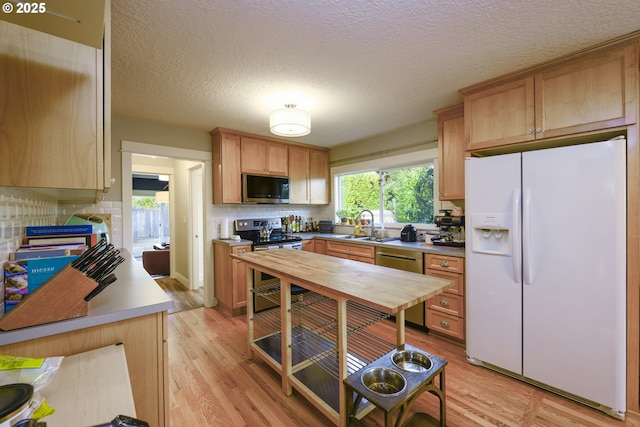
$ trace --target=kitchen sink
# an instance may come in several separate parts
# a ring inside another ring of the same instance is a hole
[[[349,235],[345,235],[343,236],[338,236],[338,238],[365,241],[382,242],[386,242],[390,241],[399,240],[399,237],[387,237],[381,238],[366,236]]]
[[[361,240],[365,240],[377,242],[386,242],[390,241],[399,240],[399,237],[386,237],[382,238],[378,237],[370,237],[367,236],[359,238]]]

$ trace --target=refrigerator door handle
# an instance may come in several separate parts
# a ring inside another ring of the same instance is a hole
[[[523,280],[525,285],[532,285],[531,270],[531,262],[530,255],[531,251],[530,246],[530,220],[531,198],[531,189],[527,187],[524,191],[523,210],[523,226],[522,235],[523,242],[522,247],[523,269]]]
[[[512,248],[511,252],[512,258],[513,279],[515,283],[520,284],[521,280],[521,263],[520,265],[521,258],[520,254],[515,252],[521,247],[520,245],[520,226],[519,222],[521,203],[521,192],[520,188],[516,188],[513,192],[512,218],[511,241]]]

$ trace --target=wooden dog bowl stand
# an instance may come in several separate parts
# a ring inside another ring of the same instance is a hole
[[[347,391],[346,398],[347,422],[349,426],[353,425],[353,421],[357,420],[356,415],[364,399],[382,410],[385,415],[385,427],[394,427],[420,425],[446,426],[445,370],[448,361],[406,344],[403,349],[417,351],[428,355],[434,365],[426,372],[410,372],[397,367],[392,361],[392,356],[397,350],[391,351],[370,364],[350,375],[344,381]],[[402,374],[407,382],[405,390],[399,394],[386,396],[372,391],[361,383],[361,376],[363,372],[374,367],[382,367],[392,369]],[[425,390],[438,397],[440,405],[440,414],[439,421],[427,414],[417,413],[406,421],[405,425],[401,423],[415,401]],[[394,424],[393,417],[395,410],[398,410],[398,415]],[[436,377],[439,377],[438,385],[434,384]]]

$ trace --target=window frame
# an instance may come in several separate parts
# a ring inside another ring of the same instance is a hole
[[[331,167],[331,175],[333,184],[332,189],[333,195],[332,199],[334,202],[332,209],[334,213],[338,210],[342,209],[340,196],[341,192],[339,179],[341,175],[358,173],[372,171],[382,171],[401,168],[415,167],[424,166],[428,163],[432,163],[434,170],[434,212],[438,212],[441,208],[441,202],[439,198],[438,165],[437,148],[422,150],[403,154],[377,158]],[[437,230],[436,224],[426,223],[417,223],[413,225],[422,229],[431,230]],[[401,223],[383,223],[384,227],[393,229],[398,228],[402,228],[405,224]]]

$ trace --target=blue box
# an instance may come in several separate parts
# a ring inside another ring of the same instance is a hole
[[[71,225],[49,226],[26,226],[26,237],[48,236],[69,235],[74,235],[93,234],[93,227],[90,223],[89,225]]]
[[[4,308],[5,313],[9,311],[19,303],[28,295],[32,293],[59,271],[79,257],[78,255],[33,259],[14,261],[5,261],[4,266]]]

